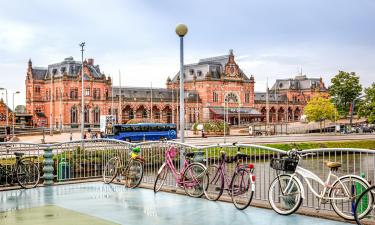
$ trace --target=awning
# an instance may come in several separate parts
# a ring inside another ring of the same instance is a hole
[[[257,117],[261,117],[265,116],[256,109],[254,108],[245,107],[247,108],[241,107],[243,108],[233,108],[229,107],[231,108],[226,108],[226,112],[225,113],[228,113],[229,116],[238,116],[239,113],[241,117],[242,116],[247,116]],[[224,116],[224,111],[224,107],[212,107],[214,108],[210,108],[210,111],[215,114],[217,115]]]
[[[37,117],[46,118],[45,114],[41,112],[38,112],[36,113]]]

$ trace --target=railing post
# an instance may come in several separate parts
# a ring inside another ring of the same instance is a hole
[[[47,147],[44,151],[44,165],[43,169],[44,175],[43,174],[44,181],[44,185],[49,186],[49,185],[53,185],[54,182],[53,181],[54,177],[53,172],[54,171],[53,164],[53,153],[51,148],[49,147]]]

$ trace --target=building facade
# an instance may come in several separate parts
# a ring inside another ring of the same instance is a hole
[[[248,124],[252,122],[282,122],[299,120],[307,101],[314,95],[318,93],[327,95],[327,91],[321,79],[310,78],[300,75],[290,79],[277,80],[268,93],[258,93],[254,92],[255,77],[246,75],[237,64],[232,49],[229,54],[221,56],[202,59],[194,64],[185,65],[184,69],[185,91],[185,120],[188,126],[198,121],[205,121],[213,119],[225,119],[232,124]],[[135,118],[147,118],[157,122],[178,123],[179,114],[179,73],[167,79],[166,88],[130,87],[113,86],[111,78],[101,72],[99,66],[94,64],[93,58],[83,62],[84,80],[84,120],[87,127],[99,127],[100,115],[116,115],[117,123],[124,123]],[[49,65],[45,68],[34,67],[29,59],[26,80],[26,112],[32,115],[32,125],[37,126],[48,126],[52,125],[57,128],[80,128],[82,90],[81,85],[82,63],[69,57],[58,63]],[[265,118],[269,109],[269,119]]]
[[[4,126],[8,125],[10,126],[12,124],[13,114],[12,110],[8,107],[3,99],[0,99],[0,126]],[[8,116],[7,118],[7,114],[8,112]]]

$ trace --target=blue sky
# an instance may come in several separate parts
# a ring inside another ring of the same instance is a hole
[[[185,63],[194,63],[200,58],[226,54],[229,49],[233,49],[239,65],[248,75],[254,74],[256,83],[255,88],[258,92],[264,90],[267,76],[271,84],[277,78],[293,77],[301,67],[304,74],[314,77],[322,76],[326,84],[338,70],[355,71],[360,75],[361,82],[365,87],[374,82],[375,60],[375,1],[371,0],[259,0],[205,1],[191,0],[187,1],[169,0],[148,1],[142,0],[127,1],[69,0],[62,1],[34,0],[0,0],[0,87],[6,86],[10,92],[20,89],[21,95],[16,98],[16,104],[25,104],[24,83],[28,59],[31,58],[34,66],[44,66],[61,61],[69,55],[79,60],[80,54],[78,43],[84,40],[87,44],[85,58],[95,58],[95,63],[100,65],[102,71],[114,77],[114,82],[118,81],[118,71],[121,70],[123,85],[134,86],[149,86],[152,82],[154,87],[163,87],[168,76],[173,76],[179,69],[179,42],[174,30],[177,23],[186,23],[189,27],[189,32],[185,39]]]

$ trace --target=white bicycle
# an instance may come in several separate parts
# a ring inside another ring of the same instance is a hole
[[[338,162],[326,162],[327,167],[331,169],[325,182],[312,172],[299,166],[298,165],[302,157],[314,154],[312,153],[303,154],[295,150],[293,150],[288,152],[287,157],[277,158],[271,159],[270,166],[277,171],[284,171],[284,174],[278,174],[276,178],[271,182],[269,190],[269,202],[274,211],[282,215],[288,215],[294,213],[300,207],[305,196],[305,191],[301,181],[297,175],[301,176],[306,183],[309,189],[319,201],[319,209],[322,204],[330,203],[335,212],[344,219],[350,220],[354,220],[355,201],[369,186],[368,182],[359,176],[355,175],[347,175],[340,177],[336,176],[335,173],[342,164]],[[318,193],[311,184],[310,180],[313,180],[323,187],[322,191]],[[371,207],[366,207],[358,217],[360,218],[364,217],[371,209]],[[368,202],[368,205],[371,206],[372,202]],[[330,181],[333,177],[333,182]]]

